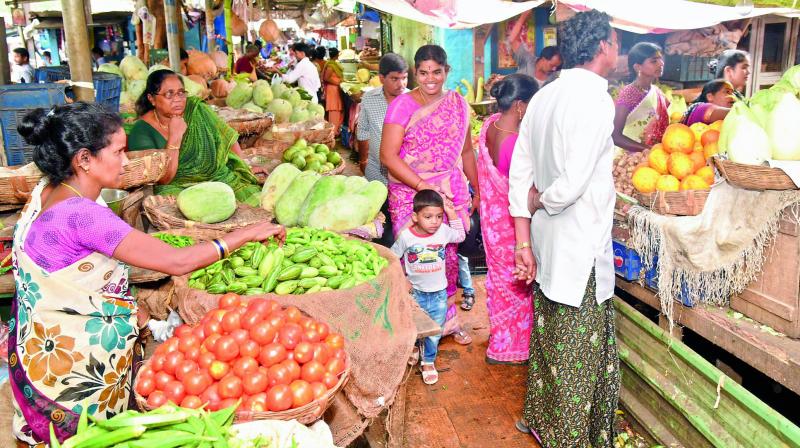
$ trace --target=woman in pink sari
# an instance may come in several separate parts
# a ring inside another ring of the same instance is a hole
[[[380,154],[382,163],[389,169],[389,209],[395,235],[411,223],[413,198],[418,190],[432,189],[451,199],[462,222],[468,227],[471,210],[478,206],[480,197],[475,157],[469,134],[469,106],[460,94],[452,90],[446,92],[442,89],[449,70],[445,50],[435,45],[424,45],[415,53],[415,77],[418,87],[408,93],[399,96],[388,106],[383,129]],[[446,247],[446,271],[448,282],[448,297],[455,297],[458,272],[457,246],[452,244]],[[456,341],[462,344],[471,342],[470,337],[455,324],[455,306],[451,304],[448,310],[445,334],[449,334],[446,328],[455,328]],[[474,196],[470,196],[468,183],[473,186]]]
[[[478,165],[479,183],[483,198],[480,204],[481,230],[485,247],[492,249],[485,252],[488,270],[486,278],[487,304],[490,326],[490,335],[485,360],[491,364],[522,364],[528,360],[531,329],[533,321],[532,294],[531,286],[515,278],[515,239],[514,221],[508,210],[509,173],[510,163],[520,124],[528,103],[537,90],[537,83],[531,76],[516,74],[507,77],[492,87],[491,94],[497,100],[500,113],[491,116],[484,123],[479,139]]]

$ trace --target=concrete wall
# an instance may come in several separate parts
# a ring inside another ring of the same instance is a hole
[[[398,54],[404,58],[411,69],[409,75],[409,87],[412,87],[413,69],[413,62],[414,54],[420,46],[437,42],[434,41],[434,31],[433,27],[400,17],[396,16],[392,16],[391,20],[392,32],[392,46],[393,52]]]
[[[460,84],[461,79],[469,80],[473,85],[477,79],[474,73],[474,34],[472,29],[459,30],[455,30],[436,28],[437,40],[445,49],[448,55],[448,63],[452,67],[445,86],[448,89],[453,89]]]

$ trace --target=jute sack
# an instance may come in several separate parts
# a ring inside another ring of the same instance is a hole
[[[328,323],[332,329],[343,334],[346,340],[345,345],[352,362],[350,379],[344,390],[348,399],[363,418],[373,418],[393,402],[396,391],[403,378],[405,368],[416,338],[416,328],[412,318],[411,300],[402,268],[396,256],[383,246],[375,245],[377,252],[390,262],[376,278],[348,290],[324,292],[297,296],[268,294],[263,296],[274,300],[283,305],[294,305],[312,317]],[[188,287],[188,275],[175,278],[175,298],[179,313],[185,322],[191,325],[198,322],[207,311],[216,308],[219,296]],[[352,421],[350,428],[362,422]],[[331,427],[335,435],[339,428]]]

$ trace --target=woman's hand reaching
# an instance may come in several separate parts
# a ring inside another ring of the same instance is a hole
[[[284,226],[274,224],[270,222],[265,222],[261,223],[253,224],[247,227],[250,232],[250,241],[263,241],[273,237],[281,244],[282,244],[286,237],[286,230]]]
[[[536,274],[536,263],[530,247],[527,247],[515,250],[515,268],[513,273],[516,279],[520,281],[525,281],[526,284],[530,284],[534,281]]]

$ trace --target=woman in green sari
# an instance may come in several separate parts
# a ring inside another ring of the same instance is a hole
[[[197,98],[188,98],[180,77],[170,70],[157,70],[149,75],[144,93],[137,101],[136,108],[139,119],[134,125],[128,137],[128,147],[129,151],[154,150],[165,150],[170,157],[169,167],[154,191],[161,195],[174,195],[188,187],[201,182],[210,181],[224,182],[233,188],[238,201],[253,206],[259,206],[260,185],[250,168],[241,158],[242,153],[237,140],[239,135],[229,126],[207,105]]]

